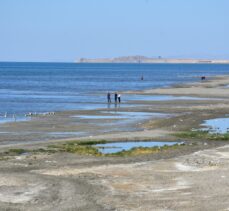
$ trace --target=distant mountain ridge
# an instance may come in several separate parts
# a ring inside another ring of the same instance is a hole
[[[206,59],[174,59],[158,57],[159,58],[151,58],[143,56],[139,56],[138,55],[134,56],[127,56],[112,58],[82,58],[76,61],[78,63],[173,63],[177,64],[182,63],[202,63],[229,64],[229,60],[224,60]]]

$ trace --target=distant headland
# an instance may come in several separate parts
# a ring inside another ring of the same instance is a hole
[[[229,64],[229,60],[225,60],[207,59],[176,59],[157,57],[158,58],[153,58],[142,56],[123,56],[125,57],[107,58],[81,58],[75,61],[78,63],[162,63],[181,64],[190,64],[188,63],[194,64],[198,64],[202,63],[209,64]]]

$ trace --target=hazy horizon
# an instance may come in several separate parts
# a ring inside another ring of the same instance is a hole
[[[160,56],[164,58],[179,59],[229,59],[229,45],[227,39],[229,35],[229,21],[227,11],[229,7],[229,1],[225,0],[201,0],[203,1],[193,0],[189,1],[177,0],[170,1],[166,0],[113,0],[109,1],[103,0],[78,0],[80,1],[69,0],[63,1],[59,0],[41,1],[29,0],[2,0],[0,3],[0,25],[1,29],[0,38],[0,61],[27,62],[73,62],[80,58],[109,58],[139,55],[156,58]]]

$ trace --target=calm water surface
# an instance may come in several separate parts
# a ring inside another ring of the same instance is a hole
[[[126,151],[133,149],[133,148],[142,147],[146,148],[155,147],[172,146],[178,143],[179,142],[147,142],[141,141],[143,142],[120,142],[112,143],[98,144],[94,146],[97,147],[99,151],[100,152],[104,154],[110,154],[120,152],[125,150]]]
[[[200,126],[204,126],[207,127],[207,131],[208,130],[212,133],[217,133],[224,134],[228,132],[229,132],[229,118],[218,118],[214,119],[207,120]]]
[[[9,63],[5,62],[0,64],[0,114],[3,115],[6,111],[10,115],[14,114],[21,115],[30,112],[37,112],[60,111],[74,109],[91,109],[107,107],[106,102],[106,91],[112,92],[122,90],[139,90],[151,88],[169,86],[174,84],[195,81],[199,81],[199,76],[204,75],[209,76],[223,74],[229,74],[229,65],[197,64],[85,64],[63,63]],[[144,75],[144,81],[140,80],[141,75]],[[124,100],[126,96],[122,96]]]

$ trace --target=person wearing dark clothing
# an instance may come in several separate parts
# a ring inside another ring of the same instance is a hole
[[[206,79],[205,75],[204,77],[203,75],[201,78],[202,81]]]
[[[107,97],[108,103],[111,103],[111,95],[109,91],[107,94]]]
[[[116,91],[114,95],[115,103],[117,103],[118,99],[118,95]]]
[[[122,95],[118,94],[118,102],[121,103],[121,96]]]

